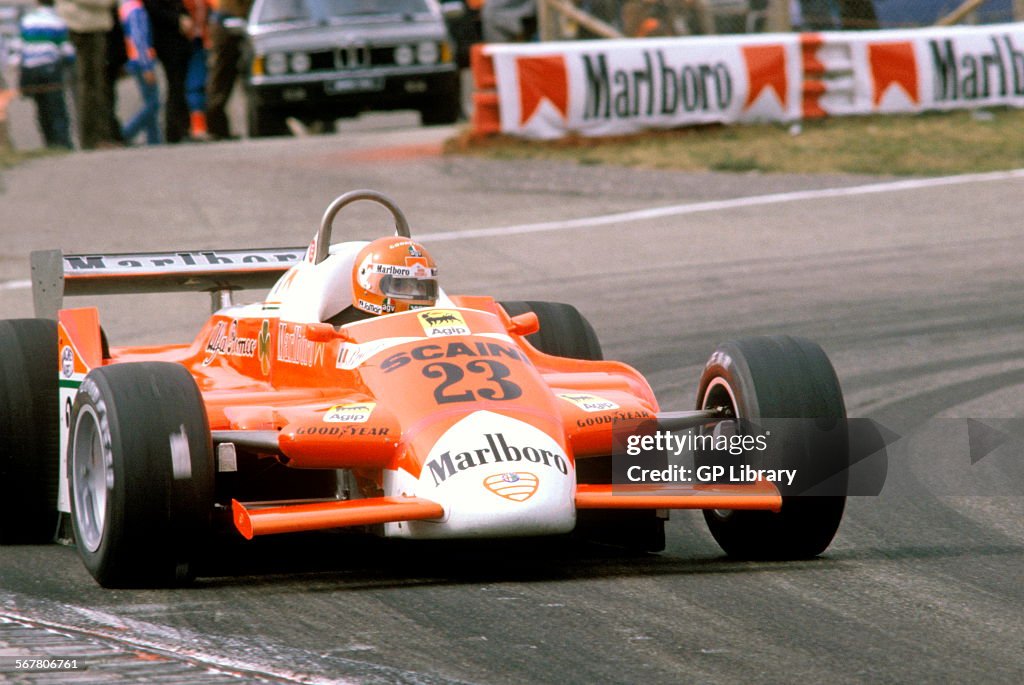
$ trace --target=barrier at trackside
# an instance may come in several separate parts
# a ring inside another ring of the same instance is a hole
[[[885,113],[910,113],[996,106],[1024,107],[1024,23],[882,31],[744,35],[513,44],[475,45],[471,60],[474,82],[472,129],[475,135],[505,134],[547,140],[573,134],[588,136],[622,135],[654,128],[670,128],[709,123],[792,122],[807,118]]]

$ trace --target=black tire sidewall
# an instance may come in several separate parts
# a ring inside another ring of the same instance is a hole
[[[700,380],[697,402],[699,408],[704,408],[709,387],[717,380],[726,385],[739,417],[771,428],[775,433],[769,440],[770,449],[762,455],[760,465],[765,468],[799,468],[796,492],[803,492],[826,478],[832,465],[824,463],[815,452],[820,450],[816,440],[824,435],[834,440],[835,448],[844,453],[848,451],[845,429],[846,411],[839,383],[831,363],[818,345],[805,339],[786,336],[773,336],[730,341],[719,346],[707,364]],[[843,491],[847,472],[841,469],[835,476],[837,489]],[[830,432],[810,430],[813,426]]]
[[[68,441],[67,474],[70,492],[72,526],[80,558],[93,577],[103,583],[102,579],[110,577],[113,569],[121,563],[119,557],[127,547],[125,540],[131,540],[131,534],[120,526],[112,526],[111,522],[115,517],[123,520],[125,490],[122,481],[124,452],[116,407],[105,400],[111,396],[109,385],[103,373],[91,373],[83,380],[72,407]],[[79,425],[82,420],[95,420],[107,467],[114,470],[113,485],[107,489],[104,517],[105,524],[102,530],[100,544],[94,552],[90,550],[81,542],[84,538],[80,528],[74,469],[74,454]]]
[[[161,363],[121,364],[94,370],[85,378],[73,405],[68,460],[69,482],[74,489],[73,451],[78,422],[88,406],[95,412],[102,443],[109,446],[108,463],[114,474],[107,492],[106,515],[100,544],[94,552],[79,544],[79,553],[88,570],[100,584],[110,587],[161,586],[189,579],[194,571],[194,561],[209,529],[213,498],[213,467],[208,422],[195,381],[181,365]],[[171,433],[178,434],[183,425],[188,439],[188,478],[174,476]],[[72,489],[72,519],[76,536],[80,540],[79,519]]]
[[[697,408],[704,408],[709,389],[716,380],[728,387],[738,417],[756,422],[767,419],[820,419],[828,423],[839,421],[841,430],[836,434],[836,448],[845,459],[848,452],[844,431],[846,414],[841,390],[833,367],[820,347],[809,340],[787,336],[745,338],[724,343],[715,350],[702,373],[697,395]],[[704,512],[710,530],[723,549],[732,556],[743,558],[803,558],[819,555],[832,540],[840,522],[845,504],[845,496],[793,496],[783,496],[782,512],[777,513],[757,511]],[[778,449],[760,465],[766,468],[797,468],[799,479],[803,470],[805,482],[817,482],[835,466],[818,461],[806,439],[797,431],[798,435],[772,436],[800,453]],[[833,487],[844,488],[847,473],[844,469],[834,476]]]
[[[57,509],[57,492],[59,480],[59,408],[57,384],[57,323],[43,318],[0,321],[0,544],[23,543],[45,543],[53,539],[59,517]]]
[[[537,314],[540,328],[537,332],[526,336],[526,340],[538,350],[549,355],[589,361],[599,361],[603,359],[603,352],[598,338],[591,324],[573,305],[556,302],[532,301],[509,301],[499,303],[510,317],[529,312]]]

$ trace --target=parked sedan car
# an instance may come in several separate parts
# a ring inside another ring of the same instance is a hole
[[[424,125],[455,123],[461,112],[459,77],[453,48],[440,5],[434,0],[256,0],[247,24],[236,27],[246,32],[249,42],[246,88],[249,135],[254,137],[286,134],[286,119],[293,116],[306,124],[319,121],[329,125],[337,118],[355,116],[366,110],[417,109]]]

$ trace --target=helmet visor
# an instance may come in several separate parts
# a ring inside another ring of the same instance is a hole
[[[423,279],[400,277],[388,275],[381,280],[380,287],[384,295],[397,299],[406,300],[414,300],[433,301],[437,299],[438,287],[436,279]]]

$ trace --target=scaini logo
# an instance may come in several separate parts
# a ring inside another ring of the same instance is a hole
[[[508,464],[524,465],[528,463],[555,469],[563,475],[568,475],[568,465],[565,456],[559,453],[537,447],[510,445],[502,432],[485,434],[483,438],[487,445],[471,450],[461,451],[453,455],[451,449],[424,463],[424,471],[432,477],[435,487],[465,471],[488,464]]]

